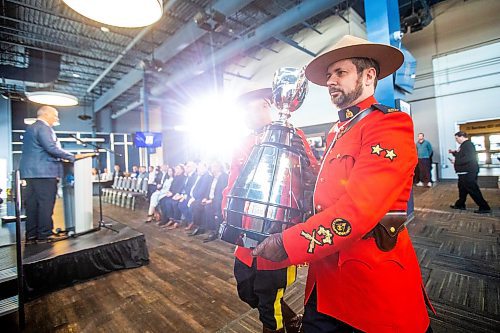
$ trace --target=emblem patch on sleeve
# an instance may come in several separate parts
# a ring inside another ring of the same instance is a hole
[[[333,239],[334,235],[330,229],[320,225],[318,229],[313,229],[311,235],[303,230],[300,235],[309,241],[309,245],[306,253],[314,253],[315,246],[322,246],[326,244],[331,245],[333,244]]]
[[[332,221],[332,229],[335,234],[341,237],[345,237],[349,235],[351,233],[352,229],[351,225],[350,224],[347,220],[341,218],[337,218]]]

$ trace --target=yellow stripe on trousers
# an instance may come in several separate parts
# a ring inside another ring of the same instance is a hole
[[[283,328],[283,319],[281,303],[284,294],[285,288],[278,288],[276,298],[274,304],[274,315],[276,322],[276,326],[277,324],[276,330]],[[287,276],[286,287],[287,287],[293,283],[296,279],[296,273],[297,269],[295,265],[294,265],[287,267]]]

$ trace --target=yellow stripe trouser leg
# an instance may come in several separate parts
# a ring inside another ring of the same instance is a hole
[[[283,328],[283,319],[281,301],[284,295],[285,288],[281,288],[277,290],[276,298],[274,304],[274,315],[277,327],[276,329],[278,330],[282,328]],[[295,265],[294,265],[287,267],[287,274],[286,287],[290,286],[296,279],[296,275],[297,269]]]
[[[282,328],[283,328],[283,320],[281,304],[281,299],[283,298],[284,292],[284,288],[278,288],[276,298],[274,304],[274,315],[276,322],[277,327],[275,328],[278,330]]]
[[[286,287],[290,286],[296,279],[297,267],[294,265],[287,267],[287,282]]]

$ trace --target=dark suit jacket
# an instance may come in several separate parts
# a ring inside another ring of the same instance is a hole
[[[213,177],[208,173],[204,173],[206,174],[202,175],[192,190],[192,197],[196,200],[201,200],[205,198],[208,198],[211,184]]]
[[[459,151],[453,154],[455,158],[454,168],[456,172],[460,172],[477,173],[479,172],[479,167],[477,159],[477,155],[474,144],[469,140],[465,140],[460,146]]]
[[[192,188],[197,178],[197,173],[195,172],[194,171],[192,175],[187,177],[187,181],[185,183],[183,188],[181,192],[181,194],[185,194],[188,196],[189,196]]]
[[[180,194],[183,190],[185,184],[186,178],[186,176],[182,175],[178,175],[180,176],[174,176],[173,179],[172,183],[169,190],[171,193],[175,194],[179,193]]]
[[[75,161],[74,155],[62,149],[52,128],[42,121],[38,120],[33,124],[28,126],[24,135],[22,153],[20,164],[20,168],[21,178],[25,179],[30,178],[54,178],[62,176],[62,163],[61,159],[69,160],[71,162]]]
[[[123,177],[123,172],[121,171],[118,172],[114,171],[112,173],[113,178],[112,176],[113,179],[117,177]]]
[[[163,184],[162,180],[163,176],[163,172],[162,171],[158,171],[155,176],[154,183],[157,184],[163,185],[161,184]]]
[[[228,174],[226,173],[222,173],[218,178],[217,183],[215,187],[215,189],[213,201],[213,207],[218,210],[215,212],[216,216],[221,216],[222,214],[222,210],[223,208],[221,207],[222,203],[223,195],[223,190],[227,187],[228,181]]]

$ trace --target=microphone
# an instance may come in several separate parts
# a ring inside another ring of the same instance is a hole
[[[87,147],[87,144],[85,143],[79,138],[75,135],[73,134],[69,134],[69,136],[77,140],[77,142],[80,142],[81,143],[83,147]]]

